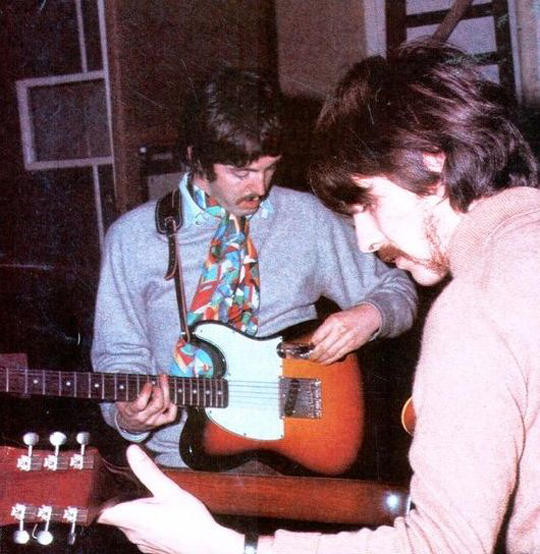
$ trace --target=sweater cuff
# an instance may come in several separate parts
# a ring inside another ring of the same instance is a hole
[[[357,305],[359,306],[364,305],[368,305],[373,307],[380,313],[381,323],[378,329],[370,336],[369,341],[371,341],[381,336],[385,336],[387,334],[383,330],[385,327],[385,318],[384,313],[380,306],[375,302],[368,300],[364,300]]]
[[[138,432],[128,431],[124,429],[119,425],[118,418],[118,411],[115,407],[114,420],[115,427],[120,435],[125,439],[131,442],[140,443],[146,440],[150,434],[150,432]]]

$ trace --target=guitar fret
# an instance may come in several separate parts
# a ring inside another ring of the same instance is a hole
[[[185,403],[184,394],[184,386],[178,379],[174,378],[172,381],[174,386],[175,396],[175,403],[178,404],[183,404]]]
[[[204,383],[202,379],[197,380],[197,406],[204,406],[204,399],[205,401],[204,392]]]

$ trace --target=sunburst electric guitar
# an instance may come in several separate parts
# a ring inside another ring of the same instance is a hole
[[[357,459],[363,439],[363,398],[361,374],[354,353],[328,367],[294,357],[303,346],[285,343],[280,336],[263,339],[250,337],[221,323],[204,322],[197,325],[192,332],[195,340],[211,354],[217,373],[213,378],[186,378],[168,377],[172,402],[189,409],[189,417],[180,439],[180,451],[183,458],[192,469],[215,471],[232,468],[255,456],[283,473],[339,475],[345,473]],[[30,395],[60,396],[105,401],[130,401],[136,398],[146,382],[155,380],[155,376],[121,373],[79,372],[1,368],[0,373],[0,392]]]

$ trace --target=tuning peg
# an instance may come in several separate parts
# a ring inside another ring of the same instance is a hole
[[[13,532],[13,539],[16,544],[27,544],[30,539],[30,535],[24,528],[24,520],[26,513],[26,506],[22,504],[16,504],[12,509],[11,514],[15,519],[19,520],[19,528]]]
[[[36,533],[35,537],[38,543],[43,546],[47,546],[51,544],[53,542],[54,538],[51,532],[47,528]]]
[[[76,541],[76,530],[77,518],[79,511],[77,508],[71,507],[64,510],[64,517],[65,521],[71,524],[70,529],[67,536],[67,541],[69,545],[73,545]]]
[[[23,440],[24,444],[28,446],[28,456],[31,457],[32,455],[32,451],[34,446],[38,444],[39,440],[39,436],[37,433],[33,432],[28,432],[23,435]]]
[[[23,545],[28,543],[30,539],[30,535],[27,531],[22,528],[21,528],[14,531],[13,536],[13,540],[15,544],[19,544]]]
[[[81,445],[81,453],[80,451],[81,456],[84,456],[85,449],[86,445],[88,445],[90,441],[90,435],[89,433],[84,431],[85,432],[80,432],[76,435],[76,439],[77,443]]]
[[[80,453],[72,455],[70,462],[70,467],[81,470],[85,468],[85,451],[86,447],[90,440],[90,434],[87,432],[79,432],[76,436],[76,440],[81,446]]]
[[[65,434],[57,431],[52,433],[49,438],[50,443],[55,447],[55,456],[58,456],[60,447],[66,442],[67,438]]]
[[[49,438],[50,443],[55,447],[54,454],[47,456],[44,460],[43,464],[45,468],[52,471],[56,471],[59,467],[59,454],[60,446],[64,444],[67,439],[66,435],[60,432],[53,432]]]
[[[39,462],[32,458],[33,452],[33,448],[39,441],[39,437],[36,433],[32,432],[28,432],[23,435],[23,442],[28,446],[28,450],[26,455],[22,455],[18,458],[17,463],[17,468],[23,471],[30,471],[34,469],[38,469]]]
[[[53,541],[54,538],[52,534],[49,530],[50,522],[52,515],[52,506],[42,506],[38,511],[38,517],[42,519],[45,523],[43,530],[40,531],[32,535],[40,545],[45,546],[50,545]]]

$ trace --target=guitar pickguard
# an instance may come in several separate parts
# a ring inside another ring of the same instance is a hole
[[[225,373],[222,377],[226,378],[229,384],[229,403],[227,409],[205,409],[207,416],[216,424],[237,435],[254,440],[278,440],[284,437],[284,425],[280,410],[280,391],[279,382],[283,372],[283,361],[277,354],[277,347],[282,338],[256,339],[246,336],[227,326],[211,322],[203,322],[195,328],[194,333],[198,338],[218,348],[225,360]]]

